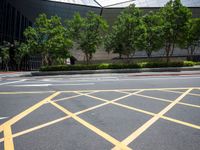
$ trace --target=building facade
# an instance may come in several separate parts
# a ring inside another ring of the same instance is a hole
[[[57,15],[63,19],[67,19],[72,17],[75,12],[79,12],[83,17],[88,11],[92,11],[96,13],[101,15],[111,26],[116,19],[116,18],[123,9],[133,3],[140,8],[145,12],[158,9],[166,4],[168,0],[108,0],[50,0],[0,0],[0,44],[4,41],[8,41],[12,42],[15,40],[21,41],[25,38],[23,36],[23,32],[27,26],[32,26],[35,19],[39,14],[44,13],[48,15],[48,16]],[[183,5],[187,6],[193,13],[193,17],[200,17],[200,0],[182,0]],[[117,57],[114,55],[107,55],[103,50],[103,48],[99,48],[101,49],[95,54],[94,59],[111,59]],[[76,59],[82,60],[83,58],[81,51],[74,51],[73,49],[72,53],[78,58]],[[145,52],[138,52],[135,56],[146,56]],[[162,50],[156,53],[152,55],[158,56],[162,55],[163,51]],[[175,55],[179,55],[180,53],[179,51],[176,51]],[[181,54],[184,54],[182,50]]]

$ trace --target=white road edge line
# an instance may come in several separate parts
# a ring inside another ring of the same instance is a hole
[[[20,85],[11,85],[9,86],[20,87],[42,87],[57,86],[74,86],[89,85],[93,85],[96,83],[81,83],[83,84],[79,83],[81,84],[26,84],[22,85],[24,84]]]
[[[8,118],[10,117],[0,117],[0,120],[3,120]]]
[[[74,81],[70,80],[66,82],[71,83],[82,82],[80,83],[89,82],[96,82],[94,83],[100,82],[111,81],[109,82],[116,81],[130,81],[145,80],[167,80],[171,79],[174,80],[178,80],[193,79],[200,79],[200,77],[192,76],[185,77],[185,76],[183,77],[179,76],[175,77],[171,76],[169,77],[166,76],[162,77],[153,77],[149,78],[151,77],[147,78],[146,77],[144,78],[145,77],[141,78],[129,78],[113,79],[109,79],[93,80],[91,77],[91,80],[72,80]],[[58,83],[62,81],[48,81],[49,82],[53,83],[52,84],[57,82]],[[47,81],[42,81],[42,82],[46,82]]]
[[[28,79],[24,79],[20,80],[11,82],[1,83],[0,84],[1,85],[6,85],[16,83],[23,82],[27,80]]]

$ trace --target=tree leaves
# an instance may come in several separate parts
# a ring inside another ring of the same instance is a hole
[[[25,30],[24,34],[26,38],[26,42],[31,51],[35,53],[41,54],[43,58],[43,63],[44,65],[48,65],[52,64],[54,59],[57,58],[66,58],[70,55],[68,50],[72,47],[72,41],[67,33],[65,28],[62,24],[61,22],[61,18],[57,16],[52,16],[49,20],[45,14],[41,14],[36,20],[34,27],[29,27]]]

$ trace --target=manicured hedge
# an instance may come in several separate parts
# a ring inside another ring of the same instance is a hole
[[[198,64],[196,62],[188,61],[184,61],[182,62],[168,62],[170,63],[162,62],[147,62],[131,64],[93,64],[87,65],[83,64],[75,65],[66,65],[48,66],[44,66],[40,68],[40,71],[64,71],[87,70],[91,70],[108,69],[123,69],[140,68],[152,68],[169,67],[180,67],[193,66]]]

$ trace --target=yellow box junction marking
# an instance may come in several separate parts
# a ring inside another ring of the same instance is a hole
[[[125,139],[122,142],[123,144],[128,145],[133,141],[139,136],[152,125],[160,118],[171,109],[180,101],[193,89],[191,88],[189,89],[180,96],[174,101],[171,103],[157,114],[149,120],[139,128],[130,135]],[[113,150],[116,150],[116,147],[114,147]]]
[[[29,114],[40,107],[47,102],[55,97],[61,93],[59,92],[57,92],[44,99],[38,103],[27,109],[14,117],[1,125],[0,128],[1,130],[2,128],[2,127],[6,126],[10,126],[26,116],[27,115]]]
[[[146,111],[141,109],[136,108],[121,104],[115,102],[129,96],[140,93],[141,92],[147,89],[137,89],[141,91],[137,91],[136,90],[136,89],[129,90],[131,89],[123,89],[122,91],[118,90],[100,90],[101,91],[113,91],[129,94],[116,99],[115,99],[111,101],[100,98],[94,96],[88,95],[96,92],[99,92],[99,90],[89,90],[86,91],[88,92],[92,92],[90,93],[84,94],[79,91],[64,91],[72,93],[73,92],[79,94],[77,97],[82,95],[86,96],[99,100],[106,102],[81,111],[73,114],[78,115],[89,111],[106,105],[111,104],[117,105],[125,108],[143,113],[154,116],[158,115],[151,112]],[[44,124],[25,130],[14,134],[13,136],[12,133],[11,129],[10,129],[11,136],[12,138],[37,130],[64,120],[65,120],[72,117],[70,116],[66,116]],[[0,132],[2,131],[6,132],[3,130],[7,127],[8,129],[9,125],[9,124],[13,124],[30,113],[36,109],[34,109],[29,112],[30,108],[28,108],[28,109],[21,113],[19,113],[23,116],[16,115],[18,116],[14,117],[0,126]],[[164,116],[159,116],[160,118],[187,126],[198,129],[200,129],[200,126],[199,126],[185,122],[168,117]],[[41,106],[45,103],[46,103],[54,98],[53,97],[57,96],[61,92],[57,92],[57,94],[55,93],[36,104],[34,106],[41,103],[43,101],[45,101]],[[39,92],[11,92],[7,93],[3,93],[6,94],[22,94],[41,93]],[[166,88],[164,89],[156,89],[159,90],[168,90],[185,89],[189,89],[187,88]],[[137,92],[132,93],[126,92],[127,91],[136,91]],[[185,105],[191,105],[192,107],[192,104],[182,103]],[[4,139],[0,139],[0,142],[4,141],[6,139],[2,138]],[[194,105],[194,107],[198,106],[199,109],[199,107],[198,105]],[[189,96],[192,93],[188,93]],[[6,131],[7,132],[9,131],[7,128]],[[24,114],[24,113],[29,113],[25,115]],[[166,101],[170,101],[165,99],[164,99]],[[50,92],[54,92],[52,91],[47,91]],[[196,88],[194,89],[198,89],[200,88]],[[6,124],[7,122],[7,126],[5,126]],[[70,99],[70,96],[69,98],[66,99]],[[87,92],[85,91],[83,91],[83,92]],[[52,98],[49,97],[53,96],[52,97]],[[33,107],[32,105],[31,109]],[[40,107],[39,105],[38,109]],[[17,119],[16,120],[16,121],[13,120]],[[56,94],[55,96],[53,95]],[[0,93],[1,95],[1,91]]]
[[[117,99],[110,101],[97,97],[86,94],[81,94],[89,97],[90,97],[94,99],[104,101],[110,103],[108,104],[112,104],[125,108],[139,112],[149,115],[154,116],[158,114],[154,113],[140,109],[130,106],[129,106],[123,104],[117,103],[115,102],[122,99],[120,98],[121,99]],[[182,121],[172,118],[164,116],[160,116],[160,118],[173,122],[183,125],[191,127],[196,129],[200,129],[200,126],[196,125],[186,122]],[[132,93],[125,92],[121,92],[124,93],[128,94],[127,97],[128,96],[135,95],[143,91],[144,90],[140,90],[140,91]],[[124,96],[122,97],[124,98],[127,96]],[[173,102],[175,101],[170,101]],[[79,93],[78,91],[77,93]]]
[[[58,91],[57,92],[64,93],[79,92],[91,92],[96,91],[100,92],[113,91],[136,91],[143,90],[147,91],[162,90],[186,90],[190,88],[200,90],[200,87],[183,87],[185,88],[180,87],[178,88],[153,88],[141,89],[143,88],[139,89],[117,89],[101,90],[81,90],[75,91],[71,90],[65,91]],[[28,91],[18,91],[14,92],[0,92],[0,96],[1,94],[3,95],[18,94],[29,94],[44,93],[49,93],[56,92],[56,91],[34,91],[28,92],[30,91],[26,92]]]
[[[86,94],[81,93],[77,92],[78,95],[79,93],[81,97],[82,95],[91,97],[97,100],[105,101],[105,103],[100,104],[86,109],[75,113],[77,115],[93,110],[97,108],[102,107],[104,106],[112,103],[112,104],[120,106],[131,110],[143,113],[149,115],[153,116],[157,114],[151,112],[140,109],[133,107],[118,103],[115,102],[118,101],[124,98],[132,95],[138,93],[142,92],[144,90],[141,90],[133,93],[123,92],[124,93],[129,95],[127,95],[123,96],[119,98],[115,99],[111,101],[106,100],[101,98],[96,97]],[[16,137],[33,131],[38,130],[45,127],[56,123],[64,120],[70,118],[68,115],[67,117],[65,117],[52,121],[49,122],[32,128],[19,132],[13,135],[13,137]],[[161,116],[161,118],[169,121],[173,122],[190,127],[197,129],[200,129],[200,126],[196,125],[186,122],[181,121],[179,120],[164,116]],[[4,141],[2,140],[4,139],[0,139],[0,142]],[[121,93],[120,91],[117,92],[119,92]]]
[[[51,121],[47,123],[31,128],[20,132],[14,134],[13,137],[15,137],[31,132],[45,127],[56,123],[67,119],[72,117],[68,116],[65,116],[67,117],[64,117],[57,119],[53,121]],[[97,108],[102,107],[111,103],[111,102],[112,101],[107,101],[107,102],[91,107],[81,111],[74,113],[77,115],[79,115],[86,112],[93,110]],[[113,101],[117,101],[129,96],[133,94],[128,94],[128,95],[118,98],[114,100],[111,100]],[[0,142],[2,142],[5,140],[1,139],[0,138]],[[80,93],[80,96],[85,95],[85,94]],[[139,90],[138,92],[140,92]]]
[[[181,94],[185,92],[175,91],[174,91],[166,89],[161,89],[157,91],[165,91],[175,93],[180,93]],[[191,92],[192,93],[187,94],[192,96],[196,96],[200,97],[200,94],[196,94]]]
[[[99,129],[91,124],[82,119],[73,113],[69,111],[63,107],[52,101],[49,101],[52,105],[56,107],[71,117],[75,120],[83,125],[94,132],[108,141],[113,144],[117,146],[116,147],[120,148],[122,150],[130,150],[132,149],[128,147],[123,144],[122,144],[117,140],[108,134]]]
[[[174,101],[170,100],[161,98],[154,97],[152,96],[148,96],[141,94],[135,93],[132,95],[135,95],[141,97],[148,98],[148,100],[154,100],[170,103]],[[200,105],[190,104],[191,103],[178,102],[178,104],[179,104],[192,107],[199,108],[200,108]],[[124,92],[118,91],[121,93],[129,94],[129,92]],[[164,91],[169,91],[167,90],[161,90]],[[184,92],[181,92],[182,95]],[[189,92],[188,96],[190,94]]]
[[[0,126],[0,131],[4,130],[4,144],[5,150],[14,150],[14,146],[12,138],[11,124],[12,125],[29,114],[35,110],[40,107],[48,101],[50,100],[59,94],[61,93],[59,92],[57,92],[53,94],[36,104],[24,111],[19,114],[11,119],[4,123]]]
[[[81,97],[83,95],[78,95],[80,94],[68,97],[57,99],[53,100],[54,102],[63,101],[74,98]],[[88,94],[92,94],[98,92],[96,91],[92,92],[88,93]],[[76,92],[72,92],[72,93],[76,93],[77,94]]]

